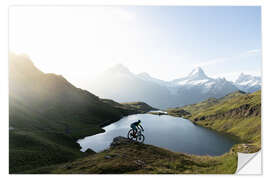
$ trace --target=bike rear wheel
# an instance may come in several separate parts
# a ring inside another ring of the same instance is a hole
[[[136,137],[136,141],[142,143],[144,142],[145,138],[143,134],[140,135]]]
[[[136,137],[133,136],[133,130],[131,129],[128,133],[128,139],[132,140],[136,140]]]

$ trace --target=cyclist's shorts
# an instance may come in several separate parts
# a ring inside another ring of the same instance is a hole
[[[137,128],[136,125],[132,124],[131,125],[130,127],[134,130],[138,129]]]

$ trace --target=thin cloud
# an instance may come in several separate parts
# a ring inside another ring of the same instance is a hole
[[[250,50],[246,53],[251,54],[256,54],[261,53],[261,49],[253,49],[255,50]]]
[[[203,67],[204,67],[217,64],[225,62],[227,58],[223,57],[219,58],[218,58],[206,61],[207,62],[197,63],[196,66]]]
[[[250,50],[239,55],[241,57],[247,57],[259,55],[261,54],[261,49],[252,49],[254,50]]]
[[[261,53],[261,49],[252,49],[254,50],[249,50],[243,53],[238,54],[233,56],[228,56],[220,57],[213,59],[200,63],[196,63],[196,66],[204,67],[208,66],[215,65],[222,63],[224,63],[226,61],[234,60],[240,57],[247,57],[259,55]]]

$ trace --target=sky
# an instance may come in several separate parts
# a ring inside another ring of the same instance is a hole
[[[107,69],[117,64],[122,64],[134,73],[146,72],[152,76],[164,80],[171,80],[185,76],[194,68],[200,66],[209,77],[224,77],[229,80],[235,80],[241,72],[254,75],[260,75],[262,58],[261,51],[261,7],[252,6],[247,7],[235,6],[222,6],[218,7],[212,6],[134,6],[83,6],[46,6],[42,7],[34,6],[14,6],[9,9],[9,51],[11,52],[27,54],[38,68],[44,72],[60,74],[79,87],[84,88],[101,73]]]

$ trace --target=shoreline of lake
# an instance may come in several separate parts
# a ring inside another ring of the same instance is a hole
[[[110,143],[113,138],[112,136],[117,136],[121,135],[125,137],[129,129],[129,124],[125,121],[125,130],[121,130],[121,134],[116,127],[114,127],[118,130],[113,129],[114,133],[110,132],[114,126],[115,126],[125,119],[129,121],[129,122],[134,121],[140,117],[142,118],[142,124],[144,127],[144,122],[147,122],[148,120],[145,121],[142,117],[144,118],[149,117],[154,124],[158,120],[154,118],[159,117],[161,122],[166,122],[170,121],[173,122],[173,126],[171,127],[165,124],[163,124],[167,129],[162,132],[155,131],[150,129],[151,132],[146,132],[146,144],[150,144],[176,152],[180,152],[195,155],[205,155],[218,156],[230,151],[233,145],[240,143],[225,134],[222,134],[212,129],[206,128],[195,124],[191,121],[187,119],[176,117],[169,115],[164,115],[160,116],[149,114],[143,114],[135,114],[126,116],[115,122],[103,128],[105,132],[101,133],[91,136],[87,136],[81,139],[76,140],[80,145],[82,150],[90,149],[94,151],[99,152],[108,148]],[[196,129],[199,133],[206,134],[207,140],[199,137],[198,133],[194,132],[196,137],[191,137],[195,135],[187,131],[183,135],[188,135],[194,140],[188,141],[182,137],[176,138],[179,134],[174,135],[168,129],[173,128],[173,132],[174,131],[178,131],[178,128],[182,129],[182,131],[186,131],[184,127],[180,127],[183,125],[188,127],[188,130],[191,131]],[[225,145],[219,145],[227,150],[225,150],[219,147],[218,150],[210,149],[201,143],[195,138],[199,138],[202,142],[205,141],[205,143],[214,146],[220,142],[218,141],[224,141]],[[164,136],[170,139],[174,139],[175,142],[168,142],[160,143],[159,140],[151,140],[147,139],[148,138],[154,138],[151,133],[152,133],[164,140]],[[88,148],[85,148],[88,140],[89,144],[94,143],[100,143],[96,145],[89,145],[88,144]],[[190,148],[181,147],[180,145],[172,145],[175,143],[179,143]],[[193,150],[200,146],[202,152],[199,150]],[[182,123],[179,124],[179,120],[183,120]],[[107,133],[111,134],[109,138]],[[123,128],[120,124],[119,127]],[[212,139],[215,143],[211,142]],[[210,137],[214,135],[216,137]],[[97,145],[99,147],[93,147]],[[133,120],[128,120],[130,118]],[[211,153],[206,153],[208,151]]]

